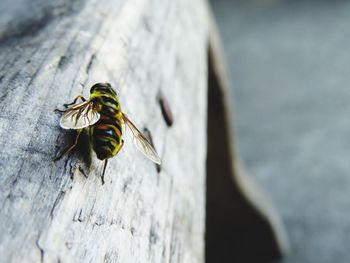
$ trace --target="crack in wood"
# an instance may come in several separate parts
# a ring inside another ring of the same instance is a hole
[[[96,54],[92,54],[92,56],[91,56],[87,65],[85,69],[86,74],[90,74],[89,73],[96,58]]]
[[[50,212],[50,216],[51,220],[54,218],[54,214],[55,210],[59,204],[60,204],[64,197],[65,193],[65,192],[61,190],[57,196],[52,207]]]
[[[145,16],[142,16],[142,20],[144,27],[149,33],[153,33],[153,31],[151,27],[151,25],[149,21],[149,18]]]
[[[44,256],[45,252],[43,248],[40,246],[39,241],[42,233],[40,232],[39,231],[38,236],[35,243],[37,248],[39,249],[40,255],[40,262],[43,263],[44,261]]]
[[[159,237],[157,231],[158,233],[156,226],[155,226],[153,221],[154,219],[151,220],[152,222],[149,233],[149,251],[152,251],[152,246],[156,244],[159,239]]]
[[[122,189],[122,192],[125,193],[126,193],[127,189],[128,189],[130,184],[131,184],[132,180],[131,176],[130,178],[129,176],[124,182]]]
[[[77,38],[77,34],[75,34],[69,42],[69,44],[64,55],[61,56],[59,61],[57,65],[57,69],[59,70],[63,70],[67,68],[68,64],[74,53],[74,45]],[[55,74],[56,76],[56,73]],[[55,79],[55,76],[54,77]]]
[[[107,252],[104,256],[104,261],[102,262],[107,263],[117,263],[118,261],[118,254],[116,250],[114,250]]]
[[[11,83],[15,82],[15,80],[21,76],[20,74],[21,70],[17,71],[9,78],[9,83]],[[7,92],[12,91],[14,91],[16,88],[15,84],[14,86],[12,86],[10,85],[8,90],[7,91]],[[5,93],[4,95],[6,95]]]
[[[86,220],[86,216],[85,216],[81,213],[83,212],[81,208],[79,214],[78,218],[78,222],[84,222]]]
[[[43,55],[43,58],[34,72],[30,77],[29,83],[26,85],[24,91],[27,91],[29,87],[31,87],[34,82],[34,81],[37,77],[39,73],[43,68],[43,66],[49,55],[51,51],[49,48],[45,55]]]
[[[107,220],[106,219],[104,216],[100,215],[98,215],[96,221],[95,219],[94,225],[99,226],[101,226],[105,224]]]
[[[86,171],[80,166],[82,165],[77,164],[77,166],[76,164],[77,168],[80,172],[85,178],[88,178],[88,173],[84,172]]]
[[[171,232],[170,237],[171,235],[170,248],[170,262],[176,262],[175,259],[176,261],[177,246],[178,242],[177,237],[177,225],[176,227],[177,222],[175,222],[176,218],[175,216],[172,225]]]
[[[69,251],[70,250],[73,248],[73,244],[75,243],[71,242],[67,242],[69,241],[65,242],[65,245]]]
[[[76,211],[75,212],[73,218],[73,222],[78,222],[76,221],[81,222],[82,222],[86,219],[82,217],[82,208],[78,211],[80,212]]]
[[[69,59],[66,55],[62,55],[64,56],[61,56],[57,66],[59,70],[60,69],[64,69],[66,68],[69,61]]]
[[[137,234],[136,231],[137,231],[135,227],[131,226],[129,227],[127,226],[123,223],[121,218],[116,219],[114,218],[110,221],[109,226],[121,227],[120,228],[120,229],[129,231],[131,234],[133,236]]]
[[[21,54],[15,54],[13,58],[12,56],[12,60],[7,63],[4,64],[0,70],[0,72],[6,72],[6,69],[13,69],[13,67],[18,60],[22,57]]]

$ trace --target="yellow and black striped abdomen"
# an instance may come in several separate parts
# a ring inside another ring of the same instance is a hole
[[[123,144],[121,122],[122,124],[122,114],[119,103],[116,97],[111,94],[96,94],[93,99],[96,104],[99,105],[99,109],[100,117],[99,121],[90,127],[90,136],[93,148],[97,155],[98,159],[103,160],[110,158],[117,154]]]

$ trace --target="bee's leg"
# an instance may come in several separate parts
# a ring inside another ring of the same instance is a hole
[[[80,172],[82,173],[85,178],[88,178],[88,176],[84,170],[79,164],[78,167],[77,167]]]
[[[78,95],[73,101],[72,103],[63,104],[66,108],[76,103],[79,98],[84,102],[87,100],[83,97],[84,96]]]
[[[106,168],[108,159],[106,159],[104,163],[103,171],[101,175],[102,185],[105,183],[104,178]],[[116,154],[120,151],[124,144],[124,140],[122,138],[122,142],[120,147],[117,153]]]
[[[64,113],[67,111],[65,110],[55,109],[54,112],[59,113]]]
[[[67,108],[72,105],[76,103],[76,102],[79,98],[84,102],[87,100],[82,96],[80,95],[76,97],[72,103],[64,104],[62,105],[66,108]],[[59,113],[64,113],[67,111],[65,110],[55,109],[54,112]]]
[[[103,186],[105,182],[104,179],[105,172],[108,160],[109,159],[105,159],[103,170],[101,177],[102,184]]]
[[[57,157],[52,161],[56,161],[62,158],[63,155],[67,154],[74,149],[78,142],[78,140],[82,131],[84,130],[82,129],[78,129],[77,132],[77,136],[76,136],[74,144],[68,148],[68,149],[64,151]]]

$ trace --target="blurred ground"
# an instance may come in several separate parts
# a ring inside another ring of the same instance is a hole
[[[339,263],[350,262],[350,67],[350,1],[247,1],[213,0],[212,4],[223,39],[234,87],[235,119],[240,157],[242,158],[251,174],[270,196],[279,211],[286,226],[291,242],[291,253],[282,263]]]

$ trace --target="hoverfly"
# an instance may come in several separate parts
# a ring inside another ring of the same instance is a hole
[[[65,129],[73,129],[77,130],[77,135],[74,144],[61,154],[57,159],[61,158],[65,154],[74,149],[78,142],[79,137],[84,128],[88,128],[89,140],[99,160],[104,160],[104,165],[102,175],[102,185],[104,182],[104,175],[108,159],[116,155],[122,149],[124,142],[122,135],[122,125],[126,126],[130,129],[133,140],[138,149],[148,158],[157,164],[161,163],[160,158],[152,145],[147,139],[136,127],[122,111],[117,97],[117,93],[114,91],[109,83],[97,83],[92,86],[90,90],[90,97],[87,101],[83,96],[77,96],[71,104],[64,104],[67,108],[60,119],[60,126]],[[75,104],[80,98],[81,103]]]

